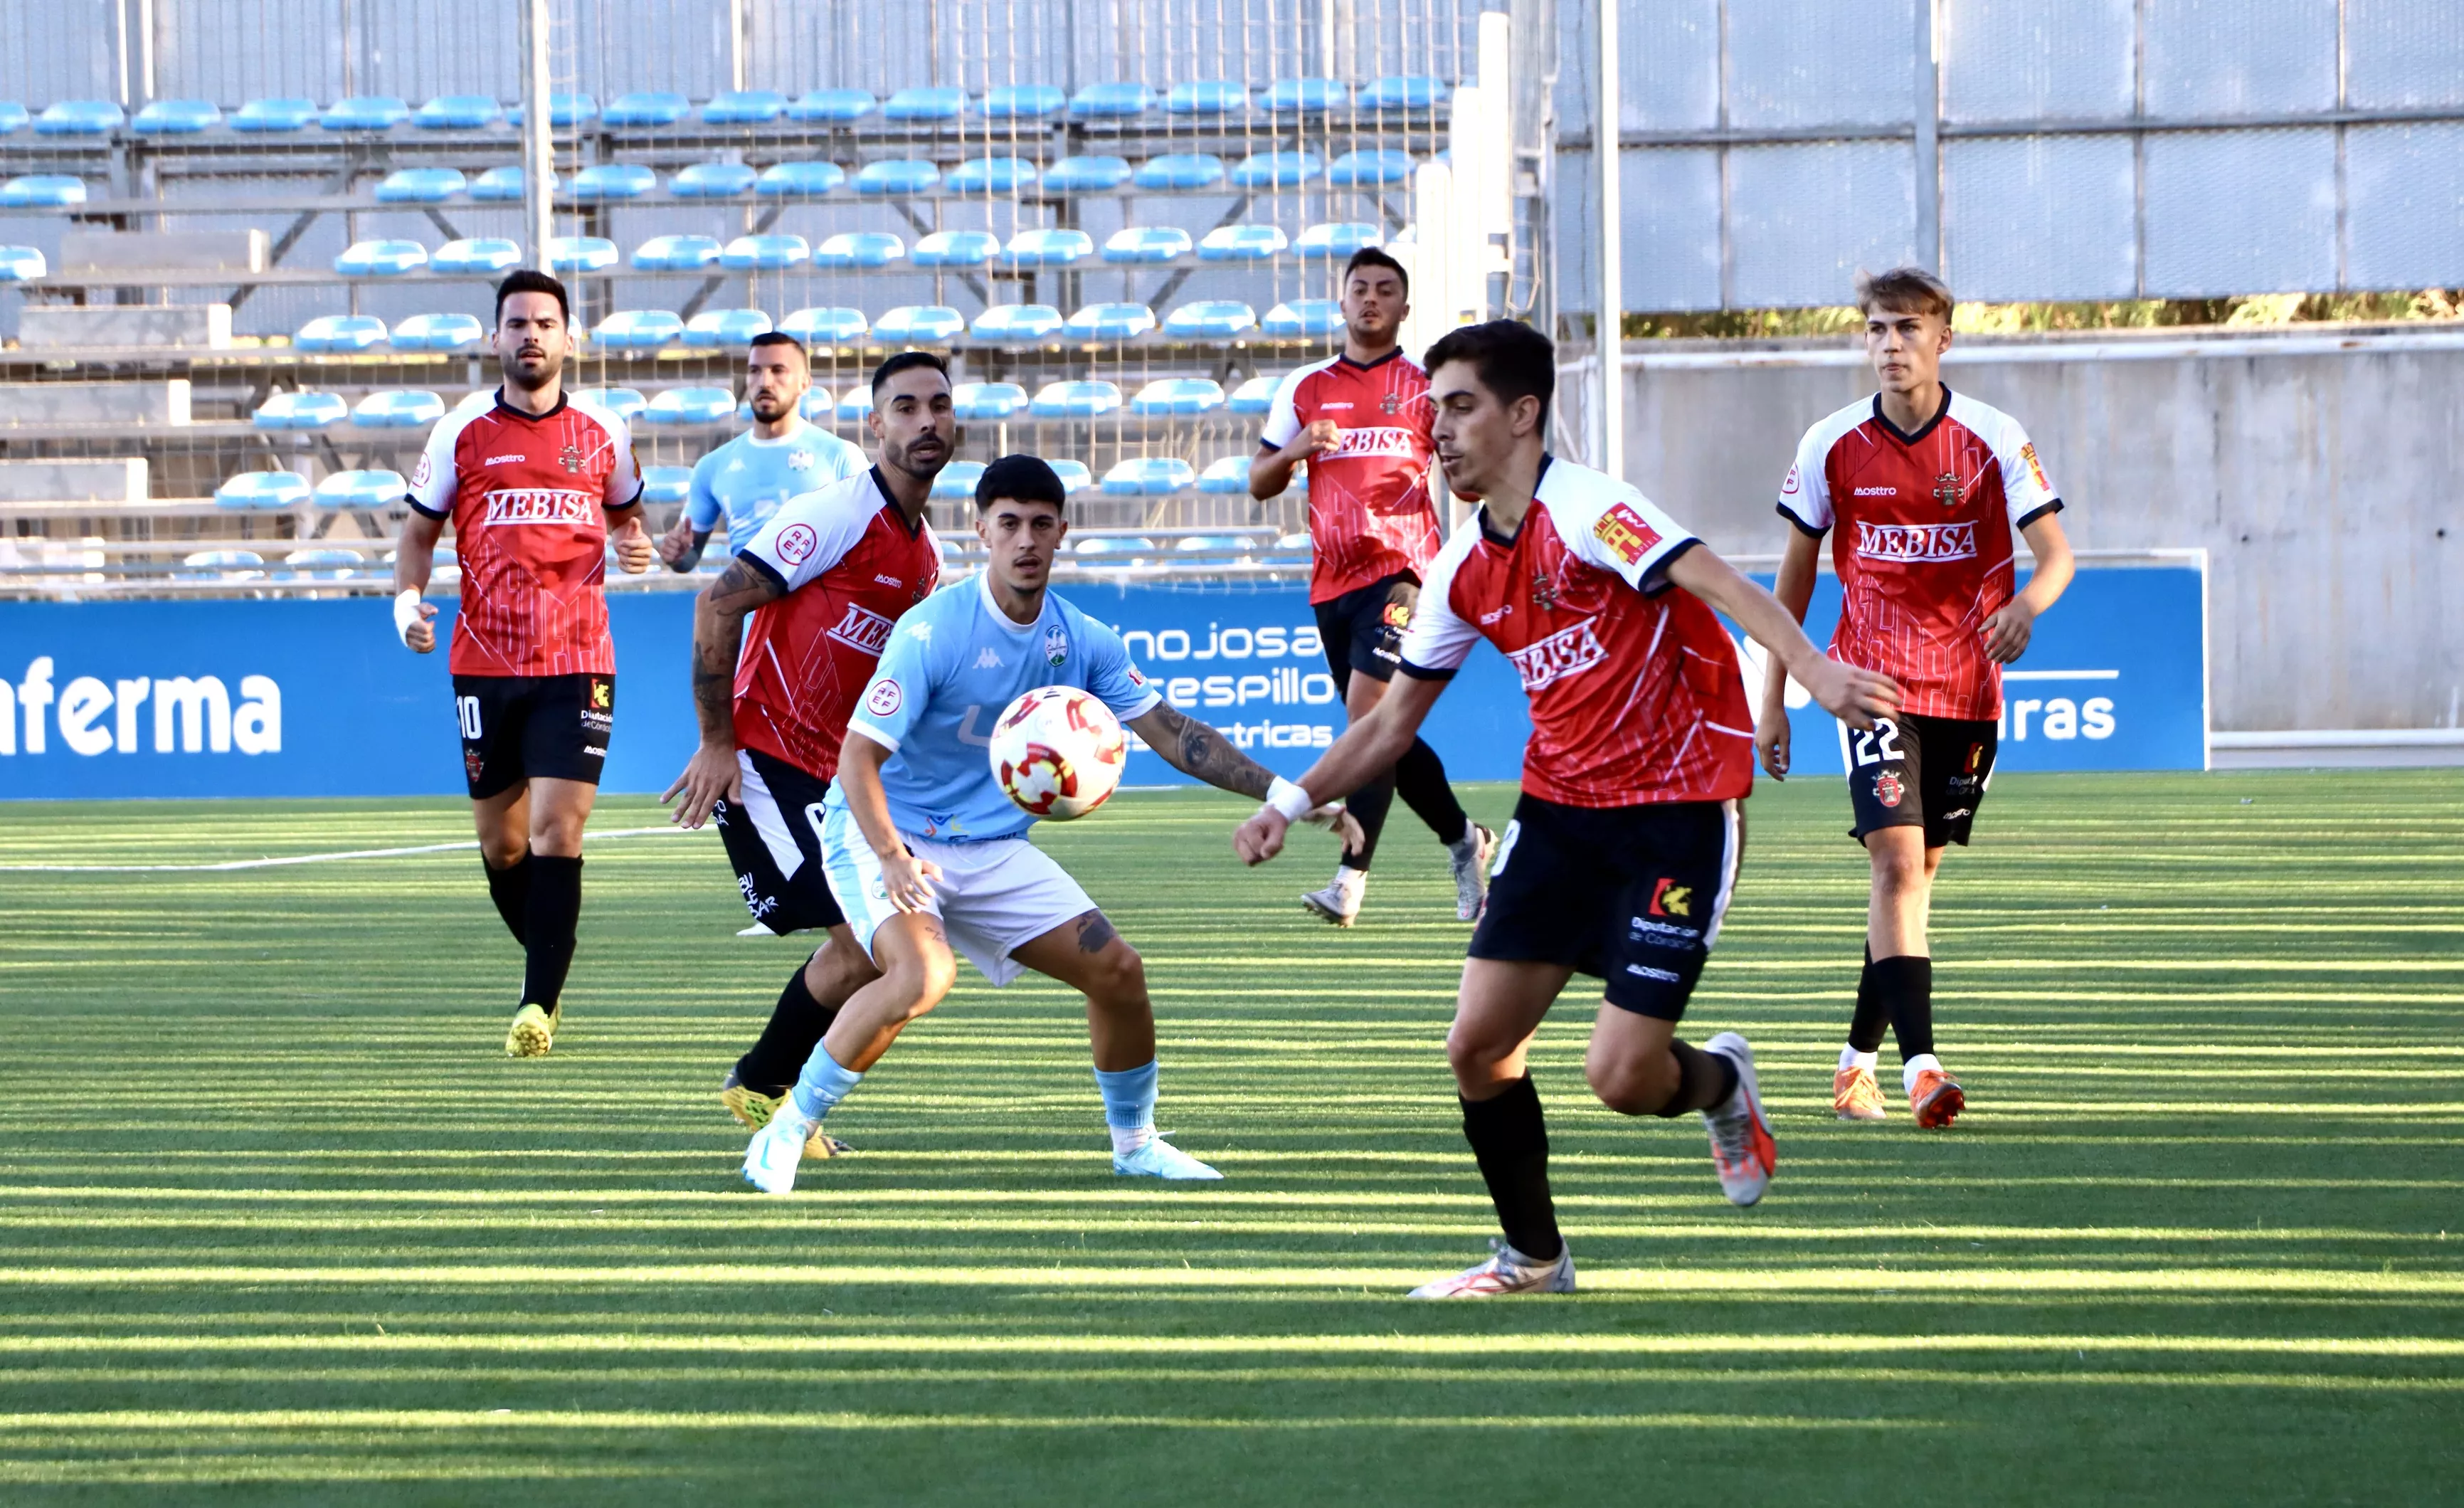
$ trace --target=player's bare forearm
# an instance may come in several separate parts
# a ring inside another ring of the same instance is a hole
[[[2035,613],[2040,614],[2057,603],[2076,575],[2076,561],[2057,515],[2049,512],[2030,521],[2021,532],[2034,556],[2035,566],[2029,586],[2021,594]]]
[[[875,855],[886,857],[907,852],[891,814],[879,771],[892,752],[853,725],[843,743],[838,776],[851,816]]]
[[[1272,499],[1284,493],[1288,487],[1299,459],[1281,450],[1262,450],[1252,460],[1249,477],[1249,490],[1253,498],[1263,500]]]
[[[442,533],[445,521],[413,509],[406,518],[398,541],[394,575],[394,591],[414,590],[425,591],[432,574],[434,550]]]
[[[1789,538],[1772,589],[1772,596],[1800,627],[1809,607],[1817,570],[1820,539],[1790,524],[1788,528]],[[1775,654],[1767,662],[1764,702],[1767,709],[1782,708],[1789,672]]]
[[[741,651],[743,616],[754,608],[776,597],[775,586],[740,561],[732,561],[719,579],[697,595],[694,618],[692,676],[694,704],[704,744],[732,749],[736,742],[733,721],[733,686]]]
[[[1423,679],[1406,671],[1396,676],[1371,713],[1346,729],[1298,782],[1318,804],[1344,798],[1386,770],[1410,747],[1423,721],[1447,683],[1441,679]]]
[[[1273,774],[1233,746],[1219,731],[1162,701],[1130,724],[1155,753],[1176,768],[1219,788],[1255,799],[1265,799],[1271,786]]]
[[[1901,688],[1886,676],[1843,664],[1827,656],[1809,640],[1796,619],[1775,598],[1705,547],[1697,546],[1677,557],[1666,568],[1669,582],[1727,614],[1766,649],[1824,708],[1858,729],[1871,728],[1874,719],[1896,712]]]

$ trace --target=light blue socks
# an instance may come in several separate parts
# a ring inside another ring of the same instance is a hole
[[[1126,1155],[1143,1148],[1154,1137],[1154,1112],[1157,1095],[1157,1062],[1154,1060],[1134,1069],[1110,1072],[1098,1069],[1093,1072],[1105,1103],[1105,1114],[1116,1155]]]
[[[791,1093],[796,1109],[808,1120],[817,1122],[863,1079],[863,1075],[845,1068],[834,1059],[825,1045],[817,1044]]]

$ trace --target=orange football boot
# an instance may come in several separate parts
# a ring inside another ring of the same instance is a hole
[[[1957,1081],[1945,1073],[1934,1070],[1925,1070],[1920,1073],[1909,1096],[1912,1112],[1919,1127],[1928,1129],[1948,1127],[1965,1108],[1964,1092]]]
[[[1836,1071],[1834,1082],[1834,1108],[1837,1118],[1842,1120],[1881,1120],[1886,1118],[1885,1102],[1872,1070],[1861,1067],[1852,1067]]]

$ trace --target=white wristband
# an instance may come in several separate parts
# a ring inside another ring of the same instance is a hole
[[[393,617],[398,635],[407,644],[407,635],[411,627],[423,621],[419,610],[422,603],[422,591],[417,588],[407,588],[397,594],[393,604]]]
[[[1317,804],[1300,784],[1276,776],[1272,781],[1265,804],[1285,816],[1288,822],[1302,822]]]

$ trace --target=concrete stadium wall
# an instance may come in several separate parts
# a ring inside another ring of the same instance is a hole
[[[2205,548],[2209,553],[2213,726],[2220,731],[2457,727],[2464,691],[2464,333],[2339,333],[1967,342],[1953,347],[1946,382],[2020,419],[2068,506],[2063,520],[2075,549]],[[1836,342],[1773,343],[1745,352],[1689,341],[1626,349],[1626,464],[1629,477],[1724,553],[1771,556],[1785,541],[1773,499],[1804,428],[1873,388],[1860,350]]]

